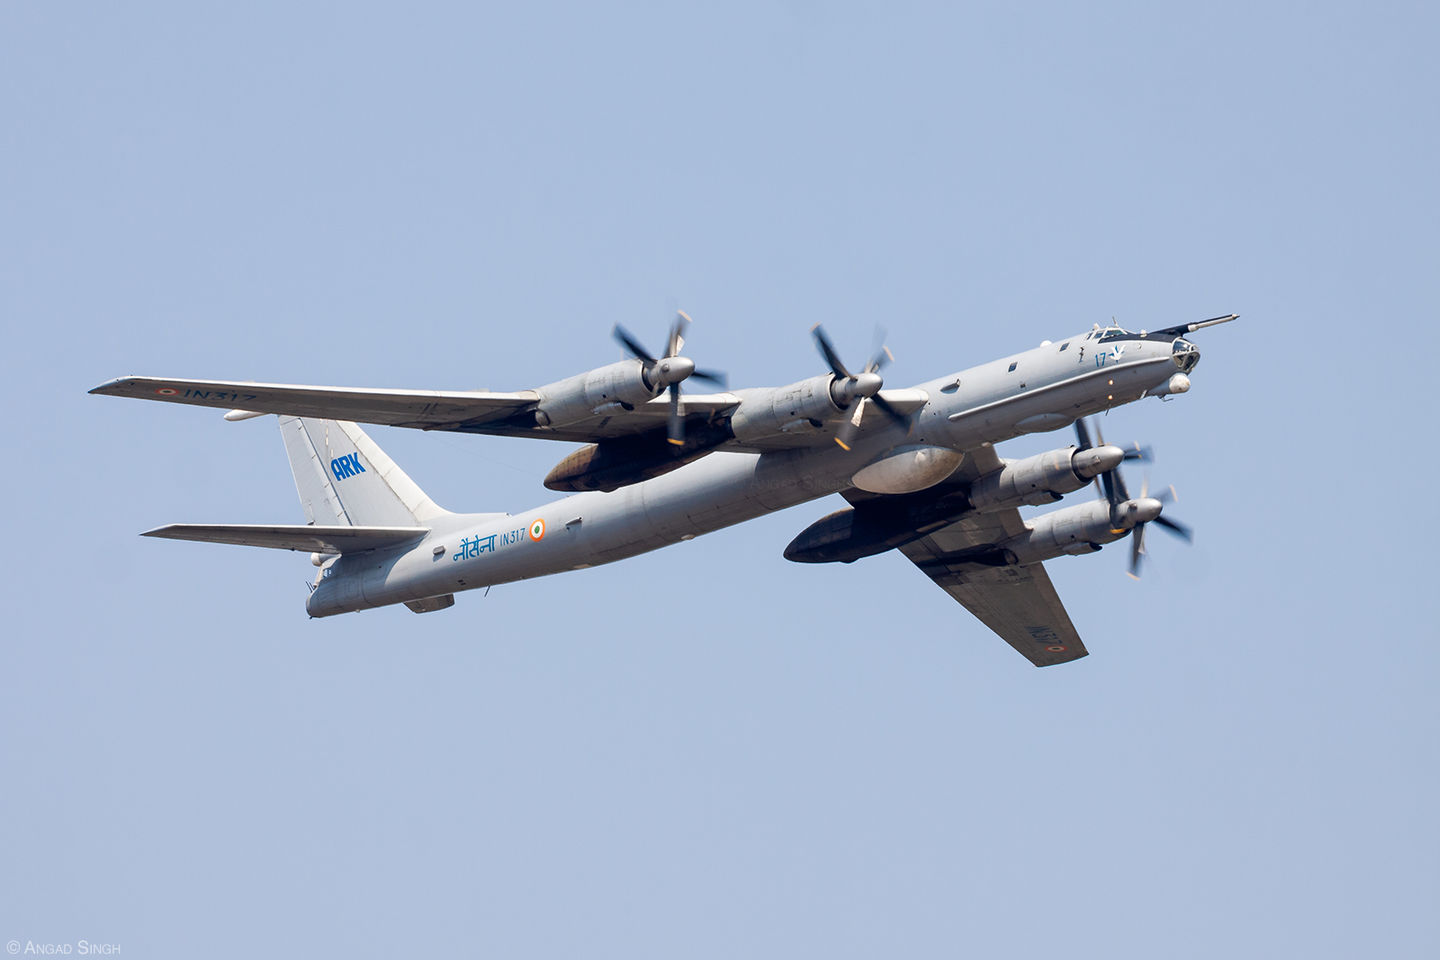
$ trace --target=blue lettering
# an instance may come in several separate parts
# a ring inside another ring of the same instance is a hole
[[[366,472],[364,467],[360,464],[358,454],[356,453],[348,456],[349,463],[353,469],[353,473],[357,474]]]

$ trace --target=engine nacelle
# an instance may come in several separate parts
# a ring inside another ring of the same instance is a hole
[[[1128,533],[1128,529],[1116,529],[1112,522],[1109,502],[1099,500],[1062,509],[1034,518],[1027,522],[1027,533],[1005,542],[1002,546],[1017,564],[1027,565],[1055,558],[1064,555],[1089,553],[1099,549],[1100,545],[1120,539]]]
[[[1097,476],[1119,465],[1124,457],[1124,451],[1112,444],[1080,450],[1073,447],[1049,452],[1017,461],[1007,461],[1001,469],[981,477],[971,485],[970,500],[976,510],[991,511],[1026,505],[1039,505],[1059,501],[1064,494],[1081,489]]]
[[[608,491],[663,475],[702,457],[730,438],[723,426],[712,424],[692,424],[687,427],[684,444],[680,445],[669,444],[663,436],[653,434],[606,440],[579,448],[557,463],[543,483],[548,489],[566,492]]]
[[[633,409],[635,405],[645,403],[657,396],[659,391],[651,387],[644,377],[644,364],[638,360],[626,360],[565,379],[541,388],[538,392],[542,398],[535,411],[536,423],[541,426],[563,426],[588,419],[608,408],[615,411]]]
[[[832,399],[830,386],[834,376],[827,374],[783,387],[743,392],[742,402],[730,419],[730,427],[736,439],[742,442],[775,436],[807,421],[823,422],[839,415],[844,410]]]

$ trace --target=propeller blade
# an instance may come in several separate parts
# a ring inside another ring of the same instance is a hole
[[[894,357],[890,350],[883,343],[885,335],[884,331],[877,328],[876,337],[877,346],[865,368],[865,372],[879,372],[889,362],[893,361]]]
[[[1118,467],[1109,472],[1114,473],[1115,486],[1121,501],[1123,501],[1131,499],[1120,469]]]
[[[1193,542],[1193,530],[1189,526],[1174,520],[1161,516],[1153,521],[1174,535],[1188,542]]]
[[[835,438],[837,444],[847,451],[851,449],[850,444],[858,431],[862,420],[864,410],[870,398],[861,397],[854,405],[851,415],[843,420]]]
[[[669,443],[676,445],[684,445],[684,410],[679,383],[672,383],[669,388],[669,415],[667,423],[667,438]]]
[[[1141,556],[1145,553],[1144,544],[1144,535],[1145,522],[1136,525],[1131,534],[1132,546],[1130,557],[1130,566],[1128,575],[1134,579],[1139,580],[1139,568]]]
[[[650,354],[620,325],[616,324],[612,332],[612,336],[625,347],[632,356],[645,362],[647,366],[655,363],[657,359]]]
[[[688,379],[695,380],[700,380],[714,384],[724,390],[728,389],[728,375],[722,371],[697,370],[692,373]]]
[[[678,356],[683,347],[684,339],[684,334],[688,326],[693,321],[682,311],[678,311],[672,326],[668,341],[666,357]]]
[[[1074,424],[1079,442],[1078,449],[1083,451],[1092,448],[1093,445],[1085,419],[1083,417],[1076,420]]]
[[[1124,460],[1138,460],[1144,462],[1149,462],[1153,461],[1153,449],[1148,445],[1143,445],[1136,443],[1130,448],[1126,449],[1124,456]]]
[[[828,337],[819,322],[811,329],[818,348],[834,375],[848,380],[853,378],[840,359]]]

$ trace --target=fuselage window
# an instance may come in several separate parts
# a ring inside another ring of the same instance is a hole
[[[1019,361],[1010,363],[1009,368],[1008,367],[1009,372],[1015,372],[1018,362]]]
[[[1064,352],[1068,347],[1068,342],[1061,344],[1059,352]]]

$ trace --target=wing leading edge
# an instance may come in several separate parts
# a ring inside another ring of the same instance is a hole
[[[334,419],[403,427],[455,429],[470,425],[504,422],[539,400],[537,392],[495,393],[484,391],[434,391],[356,388],[143,377],[123,377],[97,386],[89,393],[320,419]]]
[[[592,442],[653,432],[663,435],[669,414],[669,399],[663,395],[618,414],[603,411],[581,421],[561,427],[538,427],[533,412],[542,395],[534,389],[516,392],[408,390],[137,377],[123,377],[94,387],[89,393],[305,418],[338,420],[428,430],[438,430],[580,442]],[[685,395],[683,404],[690,414],[706,416],[735,407],[742,399],[730,392],[710,395]]]

